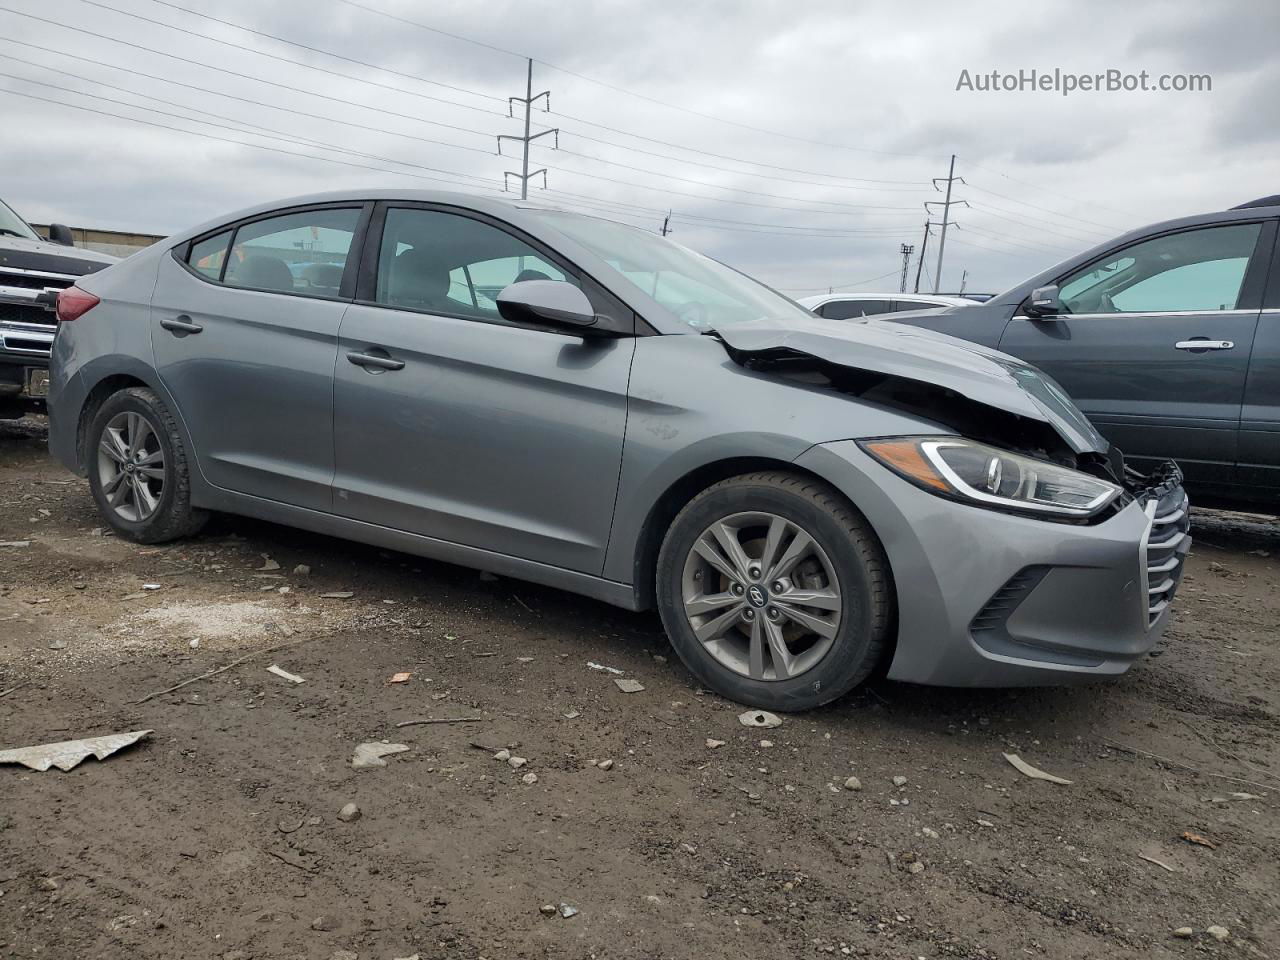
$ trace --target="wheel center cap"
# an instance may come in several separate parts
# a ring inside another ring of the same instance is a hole
[[[123,466],[125,466],[125,471],[131,474],[134,470],[134,465],[131,463],[127,463]]]
[[[754,583],[746,590],[746,596],[750,604],[755,607],[760,608],[766,606],[769,600],[769,596],[767,590],[763,587]]]

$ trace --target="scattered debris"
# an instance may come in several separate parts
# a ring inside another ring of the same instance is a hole
[[[1186,939],[1193,937],[1195,932],[1193,928],[1188,926],[1187,926],[1177,928],[1172,931],[1172,935],[1177,938]]]
[[[31,543],[30,539],[20,541],[10,541],[0,542],[0,548],[22,548],[29,547]]]
[[[595,764],[597,768],[603,771],[608,771],[612,769],[614,765],[614,761],[611,759],[605,759],[599,761]]]
[[[606,672],[615,675],[621,675],[625,672],[623,670],[589,661],[588,660],[587,665],[591,669]]]
[[[301,684],[306,682],[305,678],[289,672],[275,664],[273,664],[266,668],[268,672],[296,684]]]
[[[411,679],[413,673],[405,671],[406,672],[398,672],[392,675],[388,681],[388,683],[394,684],[405,683]]]
[[[905,787],[908,782],[908,778],[901,775],[896,775],[891,778],[892,785],[899,788]]]
[[[929,839],[939,839],[940,835],[937,831],[929,827],[922,827],[921,832],[923,836]]]
[[[327,916],[322,916],[314,918],[310,925],[311,929],[316,931],[325,932],[332,931],[337,928],[338,924],[334,918]]]
[[[56,638],[49,641],[48,648],[52,650],[58,650],[66,648],[66,641],[60,638]]]
[[[386,761],[382,758],[389,755],[410,751],[409,745],[380,742],[360,743],[356,748],[351,764],[354,769],[365,769],[388,766]]]
[[[40,772],[46,771],[53,765],[66,772],[91,755],[101,760],[151,734],[153,730],[142,730],[98,737],[51,743],[0,751],[0,764],[15,763]]]
[[[1265,799],[1261,796],[1244,792],[1233,792],[1229,795],[1232,799],[1240,801],[1251,801]]]
[[[1210,849],[1217,849],[1218,843],[1198,834],[1188,831],[1184,831],[1181,835],[1182,839],[1190,843],[1206,847]]]
[[[277,822],[277,829],[282,833],[287,835],[295,832],[302,828],[303,824],[302,820],[299,819],[295,820],[281,820]]]
[[[764,749],[768,749],[774,747],[774,742],[766,739],[759,740],[759,746]]]
[[[1220,942],[1227,940],[1230,935],[1229,930],[1219,925],[1213,925],[1206,928],[1205,932],[1216,940]]]
[[[528,759],[519,756],[511,755],[505,760],[512,769],[520,769],[528,764]]]
[[[710,749],[716,749],[725,745],[727,741],[711,738],[707,738],[705,741],[705,746]]]
[[[506,749],[502,749],[493,753],[493,759],[504,762],[509,760],[511,757],[510,751]]]
[[[849,776],[844,783],[844,789],[855,792],[863,790],[862,784],[859,778],[855,776]]]
[[[337,815],[338,819],[343,822],[354,822],[362,817],[362,810],[356,803],[346,803],[340,810]]]
[[[162,589],[162,585],[157,583],[144,583],[141,588],[145,591],[156,591]]]
[[[553,904],[544,904],[539,908],[541,913],[546,917],[554,916],[557,912],[557,907]]]
[[[29,685],[31,681],[25,681],[7,689],[0,691],[0,698],[7,696],[24,687]]]
[[[749,710],[739,715],[738,719],[743,726],[761,728],[772,728],[780,726],[782,722],[781,717],[767,711],[759,710]]]
[[[280,644],[247,654],[236,659],[224,666],[181,682],[165,689],[148,694],[133,703],[139,705],[152,699],[175,691],[188,685],[224,672],[252,658],[268,653],[295,646],[306,641],[301,639]]]
[[[331,591],[320,594],[320,598],[327,599],[340,599],[344,600],[354,598],[354,592],[350,591]]]
[[[1004,753],[1004,757],[1013,767],[1026,776],[1033,779],[1042,780],[1061,785],[1070,785],[1074,782],[1069,780],[1047,773],[1032,766],[1024,761],[1016,754]]]
[[[527,785],[531,785],[538,782],[538,778],[536,773],[530,772],[521,777],[522,782]]]
[[[919,874],[925,870],[925,864],[919,860],[915,860],[910,862],[907,868],[908,872],[912,874]]]
[[[639,681],[629,678],[615,678],[614,682],[618,689],[624,693],[636,693],[644,691],[645,687]]]
[[[580,712],[575,709],[573,709],[563,715],[565,719],[572,720],[577,718],[581,716]]]
[[[311,567],[306,564],[298,564],[293,569],[292,574],[299,576],[308,576],[311,572]]]
[[[567,903],[563,902],[559,904],[558,911],[561,917],[567,919],[577,915],[580,911],[575,907]]]
[[[276,571],[281,569],[280,564],[265,553],[260,555],[264,561],[263,565],[255,569],[262,572]]]
[[[483,722],[483,717],[475,717],[439,718],[423,718],[399,722],[395,725],[400,728],[419,725]]]
[[[1160,860],[1144,854],[1137,854],[1138,858],[1147,862],[1151,863],[1160,867],[1168,872],[1174,873],[1178,872],[1175,868]]]

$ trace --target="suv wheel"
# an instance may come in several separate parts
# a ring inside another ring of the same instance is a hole
[[[189,535],[201,529],[208,515],[191,507],[188,458],[173,416],[157,395],[145,388],[135,387],[119,391],[108,398],[99,409],[90,426],[87,460],[91,491],[105,520],[121,536],[140,543],[158,543]]]
[[[674,519],[658,555],[657,588],[659,611],[676,652],[695,676],[724,696],[749,705],[786,711],[808,710],[840,697],[870,675],[886,650],[893,609],[887,562],[879,543],[863,517],[830,487],[806,477],[780,471],[734,477],[716,484],[694,498]]]

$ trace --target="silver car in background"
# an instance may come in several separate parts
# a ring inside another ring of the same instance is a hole
[[[434,192],[372,191],[303,198],[252,209],[188,230],[62,292],[51,373],[50,448],[69,468],[87,476],[103,517],[122,536],[150,544],[196,533],[210,510],[247,515],[553,585],[635,610],[657,606],[674,648],[699,680],[738,702],[785,711],[811,708],[839,697],[879,669],[898,680],[951,685],[1039,684],[1118,676],[1161,635],[1188,547],[1187,504],[1174,466],[1137,479],[1058,387],[1033,368],[993,350],[891,323],[824,320],[738,272],[660,237],[608,221],[533,205]]]

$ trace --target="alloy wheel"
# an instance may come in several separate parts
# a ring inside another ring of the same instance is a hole
[[[142,522],[152,516],[159,507],[165,483],[165,459],[158,434],[148,419],[140,413],[127,411],[116,415],[107,423],[99,442],[97,462],[98,478],[103,495],[111,509],[121,518],[131,522]]]
[[[843,604],[834,564],[813,536],[795,522],[769,512],[746,512],[728,516],[711,524],[697,537],[686,558],[682,579],[682,600],[685,614],[696,638],[720,664],[753,680],[778,681],[791,679],[814,667],[831,649],[840,628]]]

